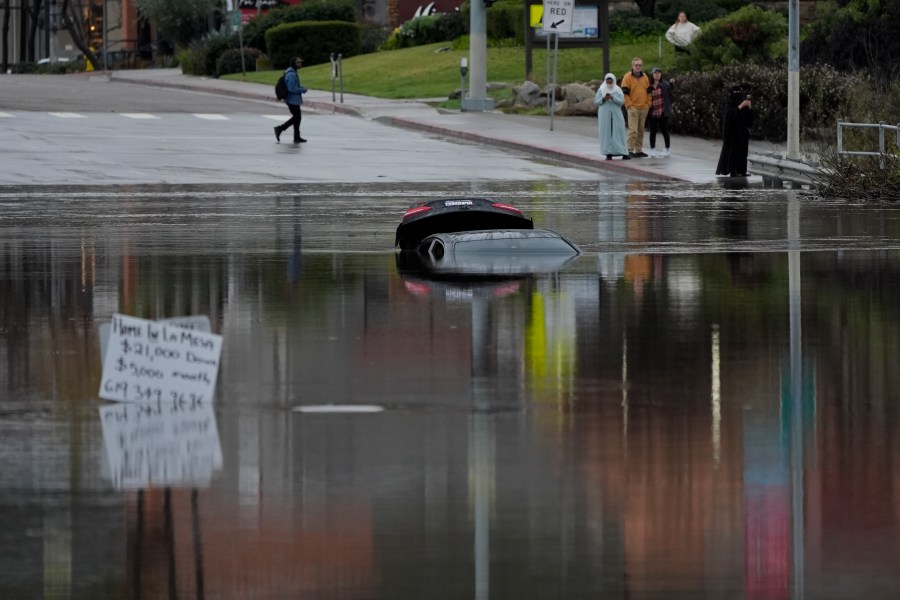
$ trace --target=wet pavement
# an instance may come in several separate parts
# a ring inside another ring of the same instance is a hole
[[[545,117],[438,110],[422,101],[382,99],[312,90],[305,96],[303,130],[308,145],[275,144],[272,126],[286,119],[285,106],[274,99],[271,85],[187,76],[178,69],[148,69],[63,77],[0,75],[0,121],[8,130],[0,138],[0,151],[10,159],[0,183],[170,183],[261,182],[419,181],[466,182],[473,179],[592,179],[623,176],[661,181],[762,186],[762,177],[725,178],[714,175],[720,149],[720,141],[673,135],[671,157],[607,161],[599,153],[595,117]],[[785,150],[765,142],[751,141],[751,152],[768,153]],[[26,120],[21,111],[36,111]]]
[[[436,109],[422,101],[408,100],[388,100],[351,94],[341,94],[312,89],[305,97],[305,106],[327,113],[349,114],[368,120],[454,139],[520,152],[566,164],[589,167],[609,172],[662,181],[679,181],[696,183],[735,182],[730,178],[716,177],[715,170],[721,146],[721,141],[677,135],[672,136],[672,156],[625,161],[618,160],[606,161],[599,153],[596,117],[549,117],[514,115],[498,112],[462,112]],[[114,71],[110,75],[113,79],[154,87],[168,87],[187,90],[200,90],[237,97],[273,101],[272,86],[239,81],[184,76],[177,68],[160,70]],[[784,153],[784,147],[751,139],[750,151],[757,153]],[[736,181],[761,185],[762,177],[750,176]],[[644,147],[649,150],[649,133],[646,133]],[[657,147],[662,148],[661,137]]]
[[[455,186],[314,186],[300,194],[284,186],[4,190],[0,196],[0,545],[0,597],[7,598],[632,598],[894,598],[898,593],[900,450],[896,442],[898,300],[897,212],[814,202],[792,191],[742,190],[738,198],[703,186],[672,193],[669,183],[574,183],[560,190],[537,184],[495,182],[473,191],[480,195],[517,195],[517,204],[541,225],[567,232],[586,252],[559,272],[462,280],[442,278],[402,259],[393,249],[393,230],[411,195],[456,196]],[[214,403],[193,407],[188,418],[169,403],[139,417],[98,398],[101,375],[98,329],[115,311],[150,319],[207,314],[224,344]]]

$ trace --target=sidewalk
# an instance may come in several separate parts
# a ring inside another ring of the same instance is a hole
[[[488,113],[448,111],[434,108],[420,101],[383,99],[344,93],[342,102],[339,94],[334,100],[330,91],[312,90],[304,96],[304,107],[323,112],[339,112],[396,127],[402,127],[432,134],[520,152],[568,164],[613,171],[654,180],[705,183],[730,180],[715,176],[721,141],[671,135],[671,157],[607,161],[599,152],[596,118],[590,117],[553,117],[545,116],[511,115],[496,111]],[[274,108],[279,107],[271,85],[183,75],[180,69],[110,71],[111,79],[158,87],[168,87],[216,93],[251,99],[272,101]],[[750,153],[767,153],[780,150],[771,143],[751,141]],[[751,184],[761,182],[761,176],[746,177]],[[649,143],[645,136],[644,152],[649,152]],[[657,140],[658,149],[663,147],[660,135]]]

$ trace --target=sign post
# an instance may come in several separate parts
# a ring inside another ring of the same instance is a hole
[[[550,92],[548,100],[550,116],[550,130],[553,130],[554,120],[557,71],[558,61],[559,33],[572,33],[572,18],[574,14],[574,0],[544,0],[543,5],[542,30],[547,34],[548,89]],[[552,70],[550,66],[550,33],[554,41]]]

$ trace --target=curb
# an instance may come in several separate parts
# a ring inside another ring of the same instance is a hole
[[[517,151],[541,157],[601,170],[609,170],[663,182],[677,182],[682,180],[672,176],[642,169],[630,164],[624,165],[619,161],[612,162],[601,158],[567,152],[554,148],[533,145],[502,138],[485,136],[475,133],[446,128],[435,125],[401,117],[379,117],[374,120],[386,125],[431,133],[500,148]]]

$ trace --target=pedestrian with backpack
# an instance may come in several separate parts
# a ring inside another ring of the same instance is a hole
[[[287,105],[292,117],[281,125],[274,127],[276,141],[280,143],[280,134],[289,128],[293,126],[293,144],[307,142],[304,138],[300,137],[300,125],[302,117],[301,106],[303,102],[302,96],[308,90],[301,85],[298,72],[302,65],[302,59],[298,57],[293,60],[291,65],[284,72],[283,77],[286,94],[283,100]],[[276,85],[276,96],[280,95],[279,90],[281,82]]]

